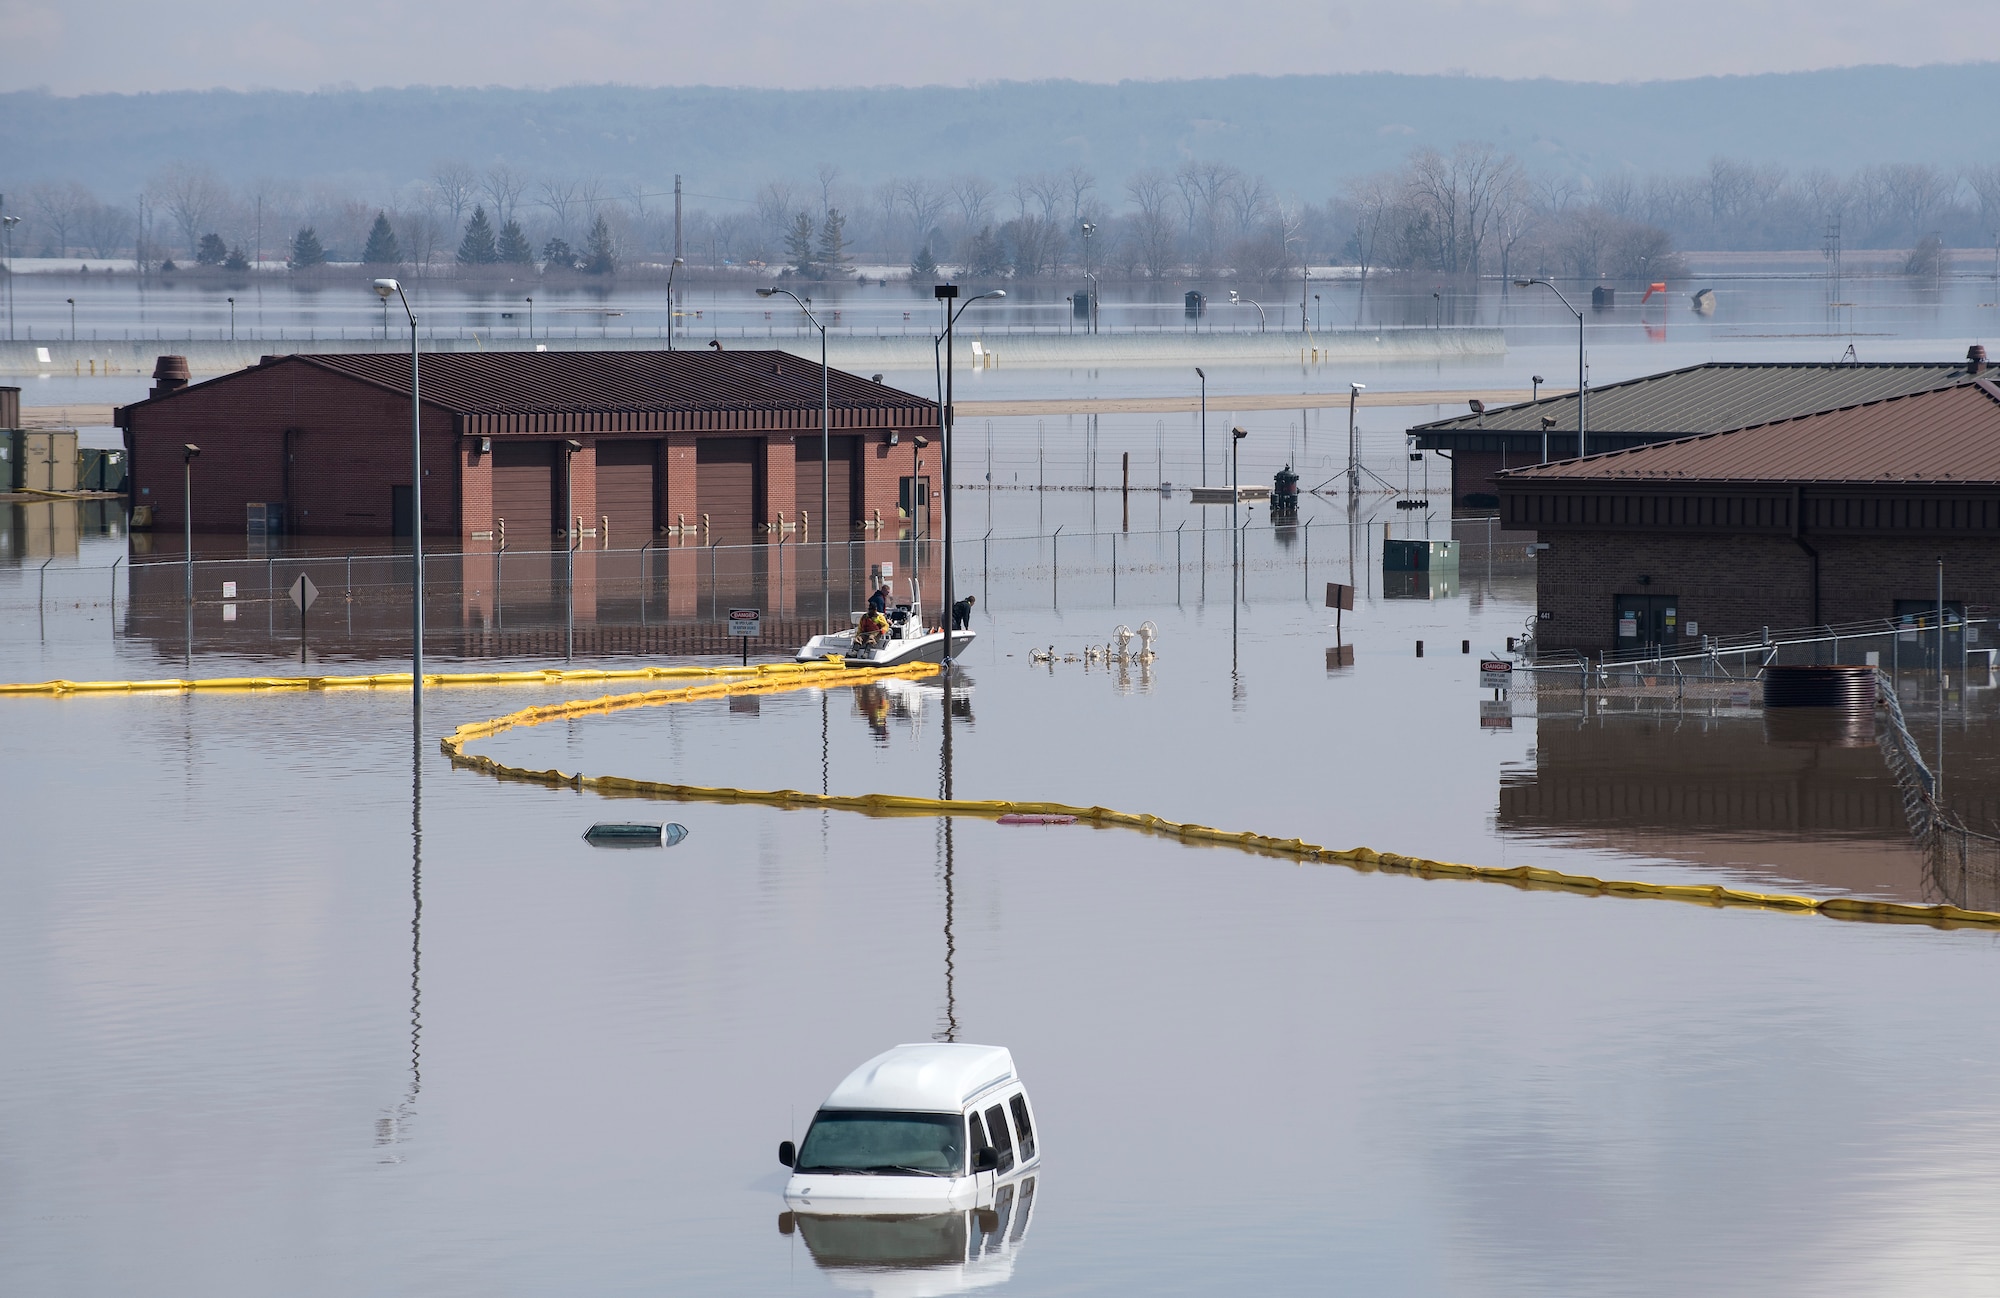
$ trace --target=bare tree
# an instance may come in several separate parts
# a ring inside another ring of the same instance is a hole
[[[543,180],[539,185],[543,203],[550,211],[555,234],[566,241],[574,242],[574,220],[579,204],[579,183],[572,179],[556,178]]]
[[[1890,214],[1913,240],[1928,233],[1935,213],[1951,196],[1957,180],[1930,163],[1895,163],[1880,168],[1881,182]]]
[[[190,255],[194,253],[203,234],[208,232],[229,201],[228,187],[208,165],[181,161],[169,164],[154,174],[147,184],[147,195],[162,208],[180,231]]]
[[[1081,222],[1085,214],[1086,203],[1096,187],[1096,179],[1090,171],[1078,164],[1071,164],[1062,174],[1061,179],[1069,194],[1072,225]]]
[[[72,182],[43,183],[32,186],[28,192],[28,205],[35,214],[39,224],[47,228],[57,257],[66,256],[74,234],[85,212],[96,205],[96,198],[80,183]]]
[[[1137,212],[1131,225],[1130,236],[1138,262],[1152,279],[1163,279],[1173,266],[1176,235],[1172,209],[1174,191],[1171,179],[1160,169],[1147,169],[1137,173],[1126,181],[1126,192]]]
[[[894,201],[897,207],[907,213],[911,228],[910,237],[913,247],[922,245],[928,240],[939,216],[950,202],[948,193],[928,179],[910,178],[892,181]]]
[[[1349,198],[1356,211],[1354,242],[1361,270],[1356,317],[1357,328],[1362,324],[1370,269],[1375,262],[1385,228],[1396,208],[1397,181],[1393,177],[1379,175],[1352,182],[1349,187]]]
[[[1972,192],[1978,204],[1981,233],[2000,238],[2000,164],[1979,164],[1965,168],[1963,175],[1966,185]]]
[[[841,170],[833,164],[822,162],[816,169],[815,179],[820,192],[820,199],[818,216],[823,220],[827,212],[833,208],[835,201],[834,192]]]
[[[985,221],[988,207],[996,188],[986,177],[972,173],[965,173],[953,178],[948,185],[949,192],[958,205],[965,227],[969,231],[979,228]]]
[[[97,258],[111,258],[127,247],[134,236],[136,223],[132,213],[128,209],[115,205],[94,203],[79,215],[78,234],[81,243]]]
[[[763,243],[759,249],[760,259],[769,259],[763,256],[781,245],[786,232],[792,224],[794,213],[801,207],[802,197],[797,186],[788,181],[776,180],[765,183],[758,191],[754,203]]]
[[[431,186],[441,209],[448,217],[452,229],[458,229],[466,212],[481,189],[480,179],[474,168],[462,161],[439,160],[431,167]]]
[[[493,206],[493,219],[496,226],[500,226],[515,218],[515,208],[522,193],[527,189],[529,181],[526,176],[505,162],[497,162],[487,170],[480,182],[481,189]]]

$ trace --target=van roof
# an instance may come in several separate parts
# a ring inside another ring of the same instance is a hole
[[[1014,1066],[1010,1051],[1004,1047],[946,1043],[900,1044],[860,1065],[836,1087],[825,1103],[831,1108],[882,1109],[959,1112],[971,1098],[997,1084],[1015,1079]]]

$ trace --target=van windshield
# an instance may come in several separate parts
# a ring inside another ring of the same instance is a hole
[[[801,1173],[894,1174],[954,1177],[964,1170],[963,1120],[958,1115],[878,1110],[820,1110],[799,1149],[795,1170]]]

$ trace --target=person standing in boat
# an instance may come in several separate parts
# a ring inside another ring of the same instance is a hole
[[[867,602],[870,611],[877,614],[886,614],[891,593],[889,586],[885,583],[880,586],[869,598]]]
[[[952,630],[956,631],[968,629],[973,607],[976,603],[976,595],[967,595],[964,599],[957,601],[952,608]]]

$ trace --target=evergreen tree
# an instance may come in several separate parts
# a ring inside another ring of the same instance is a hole
[[[503,225],[498,238],[497,253],[500,263],[532,266],[534,260],[533,250],[517,221],[509,220]]]
[[[222,264],[225,269],[231,271],[249,271],[250,265],[246,252],[239,246],[230,250]]]
[[[467,223],[456,257],[459,264],[471,266],[496,264],[499,259],[494,231],[482,206],[476,206],[472,217]]]
[[[931,245],[927,242],[917,252],[910,263],[910,274],[913,282],[934,282],[938,277],[938,267]]]
[[[576,269],[577,260],[575,252],[567,242],[559,238],[552,237],[545,243],[542,253],[545,271],[555,269],[571,271]]]
[[[362,257],[363,263],[373,266],[392,266],[400,263],[403,259],[398,241],[384,213],[378,212],[366,242]]]
[[[197,251],[197,263],[206,266],[221,265],[227,256],[226,246],[216,233],[208,233],[201,238]]]
[[[291,270],[308,270],[325,265],[327,259],[325,251],[313,227],[307,226],[301,228],[294,237],[288,265]]]
[[[614,241],[606,217],[599,213],[590,231],[584,256],[582,269],[587,273],[598,275],[610,274],[615,270],[616,260]]]
[[[848,258],[845,251],[844,217],[837,208],[829,207],[823,220],[819,234],[818,251],[819,271],[822,278],[841,275],[848,267]]]
[[[982,228],[968,243],[964,251],[964,258],[970,275],[977,277],[994,277],[1004,273],[1007,263],[1007,250],[1004,242],[990,224]]]
[[[811,219],[805,211],[799,211],[785,239],[787,256],[793,272],[802,277],[813,277],[815,269],[813,255],[814,234]]]

